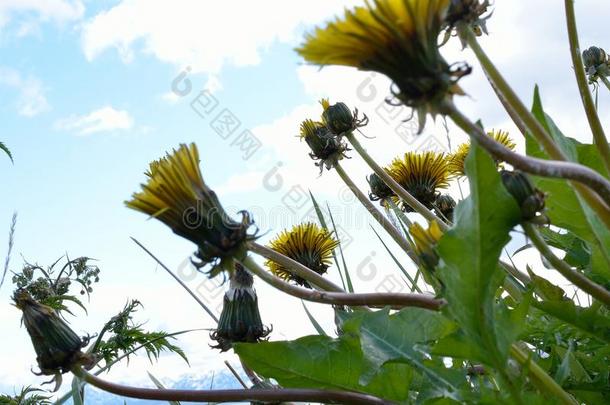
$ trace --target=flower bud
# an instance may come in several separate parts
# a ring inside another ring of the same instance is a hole
[[[54,375],[57,383],[56,390],[61,382],[61,374],[68,372],[74,367],[79,366],[92,367],[96,360],[90,355],[84,353],[80,350],[88,344],[89,338],[80,338],[52,308],[41,304],[32,298],[30,294],[21,288],[13,294],[14,305],[23,312],[22,320],[30,337],[37,356],[37,362],[40,369],[39,375]]]
[[[256,292],[253,287],[253,276],[241,265],[236,262],[234,271],[230,279],[230,286],[224,296],[223,309],[219,320],[217,329],[211,334],[211,338],[218,343],[214,347],[224,352],[231,348],[233,342],[242,342],[255,343],[260,341],[267,337],[271,330],[263,325],[260,316]]]
[[[376,173],[372,173],[367,179],[370,187],[369,199],[373,201],[378,201],[382,204],[389,198],[390,198],[396,195],[390,188]]]
[[[513,171],[501,170],[501,178],[504,185],[509,192],[515,199],[520,207],[523,220],[529,221],[535,218],[538,212],[543,212],[545,205],[545,196],[543,192],[534,187],[529,178],[526,174],[519,171]]]
[[[606,76],[610,75],[610,68],[607,53],[601,48],[593,46],[583,51],[582,55],[584,66],[590,82],[595,82],[599,76]]]
[[[453,214],[456,203],[454,199],[448,194],[443,194],[438,197],[434,205],[435,205],[434,210],[437,215],[450,221],[453,221]]]
[[[305,140],[311,150],[310,157],[314,160],[319,161],[314,164],[320,167],[320,174],[325,166],[328,169],[332,168],[337,161],[345,157],[344,153],[348,150],[347,146],[322,123],[307,119],[301,123],[300,130],[301,139]]]

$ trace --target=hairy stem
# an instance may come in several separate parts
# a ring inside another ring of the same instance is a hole
[[[574,269],[568,264],[556,256],[544,240],[534,225],[525,222],[522,226],[528,236],[538,250],[561,275],[585,292],[606,305],[610,307],[610,291],[595,283],[579,272]]]
[[[607,204],[610,204],[610,182],[597,172],[587,167],[570,162],[562,161],[550,161],[521,155],[507,148],[490,137],[486,136],[482,129],[467,118],[451,104],[446,106],[451,119],[495,158],[506,162],[518,169],[538,176],[573,180],[571,183],[596,213],[609,229],[610,227],[610,209]]]
[[[597,112],[595,104],[589,89],[580,50],[574,7],[574,0],[565,0],[565,9],[571,57],[580,95],[593,136],[594,142],[599,151],[607,173],[610,174],[610,147]]]
[[[296,261],[272,249],[254,242],[248,243],[248,248],[250,251],[284,266],[289,271],[296,276],[300,277],[322,289],[327,291],[340,292],[345,292],[343,289],[325,278],[307,267]]]
[[[402,235],[398,229],[384,216],[382,212],[378,210],[368,198],[354,183],[339,163],[336,163],[335,169],[341,178],[354,194],[361,203],[394,240],[409,256],[415,263],[420,263],[411,245]]]
[[[192,390],[170,389],[154,389],[125,386],[106,381],[87,372],[78,366],[71,370],[75,375],[92,385],[102,390],[124,397],[152,400],[165,401],[198,402],[230,402],[237,401],[242,402],[257,401],[272,402],[287,401],[333,403],[346,403],[367,405],[371,404],[380,405],[392,404],[392,402],[366,394],[347,391],[311,389],[242,389],[216,390]]]
[[[578,405],[579,403],[568,393],[550,376],[522,350],[515,344],[511,344],[510,351],[511,355],[520,365],[528,370],[534,382],[540,390],[545,391],[558,399],[562,404],[571,405]]]
[[[429,221],[437,221],[444,232],[450,228],[443,220],[439,218],[430,210],[422,204],[414,197],[410,194],[397,182],[380,166],[376,162],[368,153],[364,147],[360,143],[353,133],[346,133],[346,137],[358,153],[368,165],[386,184],[390,189],[417,212]]]
[[[400,293],[358,293],[330,292],[307,289],[290,284],[270,273],[257,264],[249,255],[242,263],[246,268],[269,284],[283,292],[298,298],[309,301],[333,305],[358,306],[379,307],[391,306],[392,308],[399,309],[405,307],[418,307],[433,310],[438,310],[445,304],[444,300],[434,298],[433,296],[426,294]]]

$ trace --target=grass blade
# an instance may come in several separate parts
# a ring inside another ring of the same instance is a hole
[[[400,263],[377,232],[371,225],[371,227],[374,232],[386,250],[390,255],[393,260],[407,279],[408,279],[411,284],[411,292],[416,291],[422,293],[421,289],[417,285],[416,279],[413,279],[403,266]]]
[[[342,261],[347,285],[348,292],[354,292],[354,290],[350,275],[348,270],[343,251],[342,245],[340,242],[338,246]],[[327,209],[329,214],[335,235],[338,240],[338,234],[334,219],[331,212],[327,204]]]
[[[315,318],[310,312],[304,302],[301,299],[301,302],[306,313],[310,321],[318,333],[320,335],[324,336],[328,336],[328,335],[321,326]]]

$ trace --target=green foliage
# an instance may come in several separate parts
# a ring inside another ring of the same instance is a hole
[[[546,202],[547,214],[553,225],[568,231],[568,240],[557,240],[557,238],[548,238],[556,247],[560,247],[571,254],[570,260],[579,260],[579,267],[588,276],[598,283],[610,288],[610,232],[592,210],[565,180],[534,177],[534,183],[548,195]],[[570,159],[590,167],[604,173],[602,160],[595,146],[583,144],[571,138],[564,136],[551,118],[544,112],[538,88],[535,88],[532,112],[536,118],[547,130],[558,145]],[[526,138],[526,151],[528,155],[539,158],[548,159],[548,155],[543,151],[538,143],[528,134]],[[587,244],[588,249],[582,249],[573,243],[575,237]],[[585,252],[589,252],[590,260],[587,260]]]
[[[41,394],[45,391],[28,386],[21,389],[19,393],[13,396],[5,395],[0,394],[0,405],[49,405],[51,404],[49,396]]]
[[[99,281],[100,268],[90,264],[91,258],[81,257],[71,260],[66,257],[64,265],[59,269],[58,265],[62,258],[45,268],[36,264],[31,264],[26,262],[21,272],[14,274],[12,280],[16,288],[26,290],[35,300],[60,312],[65,311],[72,314],[66,304],[71,302],[76,304],[86,311],[85,307],[81,300],[71,293],[71,287],[76,284],[80,289],[80,295],[89,295],[93,290],[92,285]]]
[[[12,154],[8,147],[4,144],[5,143],[0,142],[0,150],[7,154],[11,161],[12,162],[14,162]]]
[[[124,309],[110,319],[101,330],[96,341],[92,347],[91,352],[103,359],[107,367],[112,365],[120,356],[127,355],[127,359],[130,353],[136,348],[140,346],[144,349],[150,361],[156,360],[163,351],[167,351],[179,355],[188,363],[188,359],[182,349],[170,342],[171,337],[167,333],[160,331],[149,332],[142,329],[142,324],[137,324],[133,322],[133,315],[142,304],[136,300],[132,300],[125,305]],[[110,337],[104,339],[105,335],[110,335]]]
[[[502,249],[510,239],[509,233],[520,220],[520,210],[513,198],[504,187],[494,162],[479,146],[473,145],[466,161],[466,170],[470,185],[470,196],[456,206],[454,227],[443,236],[438,247],[438,253],[442,259],[438,269],[439,277],[444,287],[444,294],[448,302],[447,310],[461,327],[469,342],[478,348],[483,355],[479,360],[499,369],[504,367],[509,346],[515,333],[513,323],[507,310],[496,303],[496,294],[503,280],[505,273],[497,266]]]

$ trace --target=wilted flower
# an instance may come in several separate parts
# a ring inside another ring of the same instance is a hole
[[[448,194],[439,195],[434,204],[434,210],[437,216],[444,218],[450,221],[453,221],[453,214],[456,203],[454,199]]]
[[[258,306],[258,300],[256,292],[253,286],[253,277],[241,264],[235,263],[235,270],[230,279],[230,285],[228,291],[225,293],[222,312],[219,320],[217,329],[211,334],[211,338],[218,343],[214,348],[218,348],[222,351],[227,351],[232,347],[232,343],[239,342],[256,343],[266,338],[272,329],[265,327],[262,323]]]
[[[53,375],[56,383],[56,391],[61,383],[61,374],[68,372],[74,367],[79,366],[90,367],[94,365],[95,359],[90,355],[86,354],[81,351],[88,343],[90,339],[79,337],[58,314],[55,310],[34,300],[28,292],[22,289],[18,289],[13,296],[14,305],[23,312],[22,320],[30,337],[37,356],[37,362],[40,369],[39,375]]]
[[[329,130],[335,135],[340,136],[345,133],[353,131],[360,127],[364,126],[368,124],[368,119],[365,114],[362,119],[358,117],[358,110],[356,109],[352,112],[346,104],[341,102],[331,105],[327,99],[323,99],[319,102],[323,106],[322,121]]]
[[[410,233],[415,245],[415,250],[422,263],[428,271],[433,272],[439,261],[439,257],[435,251],[436,246],[443,235],[438,223],[436,221],[432,221],[429,225],[428,229],[424,229],[419,223],[413,223],[409,228],[409,233]]]
[[[323,28],[318,27],[315,31],[307,36],[304,44],[296,50],[308,61],[318,65],[339,65],[355,67],[361,70],[379,72],[389,77],[394,83],[393,94],[403,104],[417,111],[421,130],[428,113],[434,115],[440,112],[440,104],[455,94],[464,94],[456,82],[463,76],[470,72],[470,68],[463,66],[454,67],[449,65],[440,54],[437,41],[449,6],[450,0],[375,0],[362,7],[357,7],[352,10],[346,10],[344,17],[329,23]]]
[[[369,199],[373,201],[379,201],[382,206],[389,198],[395,197],[395,194],[390,188],[376,173],[372,173],[367,179],[370,187]]]
[[[601,48],[593,46],[583,51],[582,56],[586,72],[589,78],[589,82],[593,83],[597,81],[598,77],[602,76],[605,77],[610,75],[610,64],[606,52]]]
[[[445,19],[446,33],[446,40],[451,35],[452,31],[460,25],[469,26],[478,37],[483,33],[488,34],[486,25],[486,21],[491,14],[483,16],[487,12],[490,5],[488,0],[451,0],[450,6]],[[465,38],[463,38],[458,29],[458,34],[465,45]]]
[[[432,209],[439,194],[438,189],[446,188],[449,184],[449,173],[446,158],[442,153],[428,151],[423,153],[409,152],[405,153],[403,157],[399,157],[394,160],[389,167],[388,170],[395,181],[399,183],[404,189],[426,207]],[[403,201],[403,209],[408,212],[412,212],[414,209]]]
[[[340,160],[345,157],[345,153],[348,149],[345,143],[331,132],[323,123],[314,121],[310,119],[306,119],[301,123],[300,130],[300,138],[305,140],[312,152],[309,154],[312,159],[319,161],[314,164],[320,167],[320,174],[325,166],[329,170]]]
[[[235,221],[226,214],[215,193],[204,182],[199,166],[199,153],[194,143],[189,146],[184,144],[165,157],[151,163],[147,174],[148,182],[142,185],[142,191],[133,194],[132,200],[126,202],[127,206],[156,218],[171,228],[173,232],[197,244],[198,250],[194,255],[201,261],[194,264],[198,267],[202,267],[209,263],[213,265],[209,275],[213,276],[224,270],[233,272],[233,257],[242,258],[246,255],[245,242],[256,238],[255,234],[249,234],[248,230],[253,224],[249,214],[241,210],[242,218],[240,222]]]
[[[466,142],[458,146],[456,151],[447,157],[449,171],[452,175],[461,176],[465,176],[465,160],[470,150],[470,142]],[[507,131],[493,130],[487,133],[487,135],[511,150],[515,149],[516,145],[510,137]]]
[[[529,178],[525,173],[518,171],[512,171],[502,170],[501,173],[502,182],[511,195],[515,198],[520,208],[523,220],[528,221],[535,219],[538,213],[544,211],[545,205],[545,194],[534,186]],[[543,215],[542,221],[547,223],[548,219]]]
[[[330,232],[313,223],[305,223],[294,226],[290,231],[283,231],[276,238],[270,242],[269,246],[274,250],[292,259],[322,276],[326,272],[331,263],[333,251],[339,244],[337,240],[333,238]],[[306,280],[298,276],[294,275],[282,265],[272,260],[268,260],[265,264],[274,275],[288,281],[293,281],[298,284],[306,287],[310,287]]]

